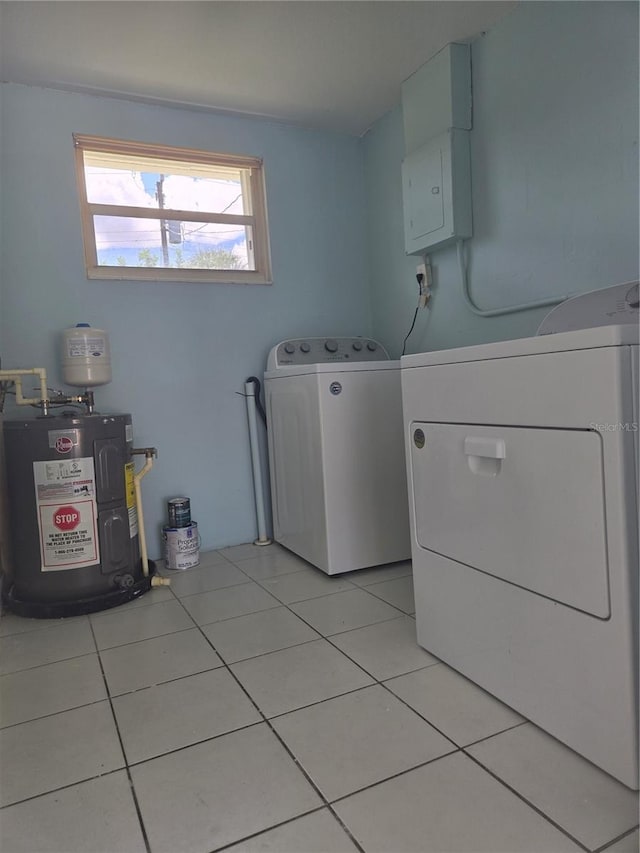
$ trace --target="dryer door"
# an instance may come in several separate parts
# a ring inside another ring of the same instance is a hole
[[[563,430],[414,422],[409,433],[415,537],[419,546],[569,606],[605,619],[610,613],[601,437],[598,433],[585,430]]]

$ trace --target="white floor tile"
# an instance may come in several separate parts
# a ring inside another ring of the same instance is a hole
[[[371,595],[363,589],[354,589],[343,592],[292,604],[291,609],[322,634],[327,636],[398,617],[399,610]]]
[[[382,680],[439,663],[437,659],[417,645],[415,621],[408,616],[401,616],[395,619],[368,626],[333,636],[331,642],[377,679]]]
[[[157,636],[168,634],[194,627],[193,622],[178,602],[174,600],[126,611],[120,609],[90,617],[97,644],[99,650],[120,646]]]
[[[333,808],[367,853],[483,853],[563,853],[581,849],[463,754],[456,754],[442,758],[338,802]]]
[[[218,550],[207,550],[205,551],[200,551],[199,557],[200,557],[199,567],[206,567],[208,566],[224,564],[228,562],[225,556]]]
[[[308,563],[290,552],[281,549],[274,551],[269,549],[261,552],[249,559],[236,560],[235,564],[253,580],[262,580],[273,577],[290,574],[302,571],[311,572],[318,571]]]
[[[262,586],[286,605],[292,603],[353,589],[354,585],[338,576],[331,577],[316,569],[308,571],[301,571],[290,574],[281,575],[260,581]]]
[[[193,628],[127,645],[104,650],[100,654],[110,694],[113,696],[222,666],[222,661],[197,628]]]
[[[469,753],[577,839],[591,849],[595,849],[637,825],[638,821],[638,794],[631,791],[572,751],[530,723],[509,731],[469,748]]]
[[[0,675],[75,657],[95,652],[96,647],[88,620],[85,618],[66,624],[65,623],[38,630],[3,637],[0,641]]]
[[[90,615],[94,619],[118,613],[119,614],[125,613],[138,608],[173,600],[174,598],[169,588],[165,587],[154,587],[144,593],[131,601],[121,604],[114,608],[98,611]]]
[[[2,810],[1,825],[2,848],[8,853],[127,853],[145,853],[146,849],[127,776],[123,770],[100,777]]]
[[[321,810],[289,822],[279,827],[260,834],[227,849],[226,853],[356,853],[357,848],[332,814],[326,809]]]
[[[211,641],[226,662],[231,663],[319,639],[319,635],[288,609],[283,607],[276,608],[258,612],[204,626],[202,630]]]
[[[325,640],[318,640],[231,665],[232,670],[267,717],[271,717],[354,690],[372,683],[372,679]]]
[[[302,766],[327,799],[331,801],[455,750],[455,746],[392,695],[383,686],[375,685],[277,718],[272,723]]]
[[[315,809],[322,802],[265,723],[152,760],[132,768],[133,781],[153,853],[206,853]]]
[[[107,696],[98,656],[96,653],[13,673],[0,677],[0,725],[4,727],[27,721],[106,699]]]
[[[2,611],[0,618],[0,637],[21,633],[25,633],[36,630],[41,630],[45,628],[71,624],[75,622],[89,622],[86,616],[52,619],[39,619],[22,617],[7,611]]]
[[[245,543],[220,549],[218,553],[228,560],[235,562],[256,558],[265,553],[276,554],[274,553],[282,554],[287,553],[284,548],[276,543],[266,546],[259,546],[252,543]]]
[[[6,805],[124,767],[124,762],[109,702],[98,703],[4,729],[0,731],[0,764],[2,768],[2,784],[0,788],[0,803]]]
[[[254,582],[190,596],[180,600],[198,625],[203,625],[226,619],[280,606],[280,602]]]
[[[217,669],[118,697],[112,700],[127,759],[130,765],[261,721],[261,717],[249,699],[226,669]]]
[[[411,560],[407,560],[356,571],[344,575],[349,581],[358,586],[368,586],[368,585],[407,576],[412,574],[412,564]]]
[[[412,575],[406,577],[389,580],[379,583],[368,585],[366,588],[368,592],[396,607],[407,614],[415,614],[414,588]]]
[[[175,596],[180,598],[226,587],[249,582],[249,578],[238,568],[222,558],[221,562],[180,572],[164,572],[164,576],[171,578],[171,589]]]
[[[463,746],[507,729],[523,721],[521,716],[470,681],[443,664],[439,664],[384,682],[391,690],[458,745]]]

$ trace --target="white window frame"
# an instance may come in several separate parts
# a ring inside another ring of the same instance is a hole
[[[73,134],[87,278],[94,279],[253,284],[272,284],[263,161],[259,158],[211,152],[81,134]],[[198,163],[238,168],[248,170],[248,180],[243,182],[243,191],[248,192],[252,213],[244,215],[188,211],[165,208],[161,209],[92,203],[88,202],[84,166],[84,151],[128,156],[129,155],[156,158],[164,163],[168,160],[191,164]],[[246,225],[252,228],[252,245],[247,247],[255,265],[255,270],[224,270],[98,265],[95,235],[93,220],[94,216],[115,216],[144,218],[154,220],[171,220]]]

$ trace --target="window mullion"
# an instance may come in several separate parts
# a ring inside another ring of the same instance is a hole
[[[227,214],[180,210],[168,208],[148,208],[120,205],[111,205],[99,203],[88,203],[88,209],[93,216],[116,216],[130,218],[142,218],[160,220],[173,220],[225,224],[254,225],[255,217],[249,215]]]

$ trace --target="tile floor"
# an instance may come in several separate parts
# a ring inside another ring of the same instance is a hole
[[[399,564],[330,578],[276,545],[261,549],[249,544],[204,554],[200,567],[172,575],[172,584],[113,611],[62,621],[24,620],[7,613],[0,621],[0,849],[5,853],[187,853],[270,851],[274,853],[462,853],[556,853],[579,850],[630,853],[638,851],[638,797],[415,645],[410,563]]]

